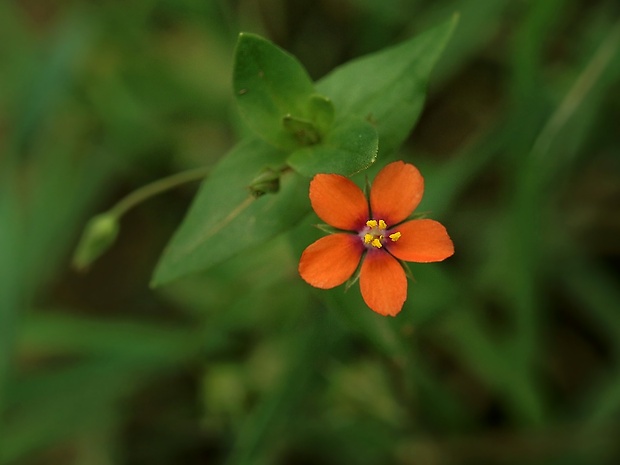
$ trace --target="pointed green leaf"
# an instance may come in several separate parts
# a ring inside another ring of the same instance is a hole
[[[315,92],[312,81],[303,67],[296,58],[260,36],[243,32],[239,37],[236,49],[233,76],[233,83],[236,99],[241,113],[249,127],[261,138],[281,148],[289,149],[300,145],[293,135],[282,126],[282,119],[286,114],[296,118],[309,119],[309,100]]]
[[[378,148],[378,136],[374,127],[369,123],[361,119],[349,118],[341,121],[327,134],[326,138],[322,143],[296,150],[288,159],[287,163],[300,174],[310,177],[318,173],[335,173],[349,176],[369,167],[375,161]]]
[[[252,194],[249,187],[266,167],[283,167],[286,154],[259,140],[253,139],[241,142],[215,167],[210,177],[204,181],[188,213],[165,250],[156,268],[152,283],[156,286],[193,272],[201,271],[232,257],[250,247],[259,245],[280,233],[291,228],[309,212],[308,193],[308,181],[290,170],[286,171],[280,176],[278,193],[266,193],[258,197]]]
[[[381,156],[385,156],[396,150],[409,134],[420,115],[425,96],[427,82],[431,71],[458,21],[456,16],[449,21],[416,37],[395,46],[353,61],[336,69],[316,84],[317,90],[332,99],[338,114],[353,114],[367,119],[376,126],[379,136]]]

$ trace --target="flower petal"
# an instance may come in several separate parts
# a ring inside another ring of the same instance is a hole
[[[407,218],[415,209],[422,199],[424,188],[424,179],[418,170],[414,165],[405,163],[400,160],[387,165],[378,173],[373,182],[370,194],[370,201],[372,216],[376,219],[383,219],[390,227]]]
[[[421,219],[406,222],[394,229],[402,234],[396,242],[386,242],[385,245],[389,252],[397,258],[405,261],[425,263],[441,261],[454,254],[454,246],[444,226],[440,223],[436,221],[428,219]]]
[[[387,315],[394,316],[400,312],[407,296],[407,281],[405,273],[400,263],[393,257],[384,251],[378,251],[369,250],[362,264],[360,275],[360,287],[363,299],[372,310],[382,315]]]
[[[328,289],[335,287],[345,282],[355,271],[359,263],[364,247],[359,237],[351,234],[341,233],[329,235],[319,239],[306,248],[302,254],[298,269],[301,276],[306,282],[317,288]]]
[[[312,180],[310,184],[309,196],[313,209],[322,220],[334,227],[345,230],[357,231],[364,226],[369,214],[368,203],[364,194],[360,188],[348,178],[335,174],[317,174]]]

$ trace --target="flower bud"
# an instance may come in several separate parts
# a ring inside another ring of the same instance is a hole
[[[86,270],[90,265],[94,261],[104,253],[115,241],[119,230],[118,218],[110,213],[104,213],[94,217],[87,223],[73,257],[73,267],[80,271]]]
[[[321,139],[321,135],[316,127],[312,122],[287,114],[282,119],[282,124],[285,130],[294,136],[300,145],[305,146],[310,146],[319,143]]]
[[[277,171],[270,168],[266,168],[250,183],[249,187],[251,194],[256,198],[260,197],[268,193],[278,193],[280,186],[280,181],[281,171]]]

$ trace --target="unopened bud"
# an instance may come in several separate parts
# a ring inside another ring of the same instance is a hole
[[[319,143],[321,139],[321,135],[315,125],[311,122],[303,119],[297,118],[287,113],[282,119],[282,123],[285,130],[292,134],[302,146],[310,146]]]
[[[75,251],[72,262],[75,269],[82,271],[88,268],[90,264],[102,255],[114,242],[117,236],[119,229],[118,218],[110,213],[103,213],[92,218],[87,224],[83,232],[79,243]]]
[[[280,181],[281,171],[277,171],[271,168],[265,168],[251,183],[249,186],[250,191],[253,196],[257,198],[269,193],[278,193],[280,186]]]

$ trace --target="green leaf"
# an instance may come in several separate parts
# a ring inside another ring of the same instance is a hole
[[[330,96],[339,115],[353,114],[367,119],[376,126],[379,135],[380,147],[380,156],[385,156],[396,150],[409,134],[418,119],[424,102],[427,82],[431,71],[455,27],[457,20],[457,16],[437,27],[398,45],[358,59],[339,67],[315,84],[321,94]]]
[[[189,329],[172,325],[155,325],[144,321],[112,319],[103,321],[92,318],[74,315],[53,309],[55,311],[38,312],[28,315],[24,322],[19,338],[19,347],[25,350],[36,350],[42,353],[75,355],[77,357],[93,356],[108,359],[116,359],[131,363],[138,362],[145,369],[160,368],[174,364],[187,357],[204,350],[204,332],[198,328]]]
[[[251,246],[257,246],[293,226],[309,212],[308,192],[308,181],[290,170],[284,171],[280,178],[278,194],[267,193],[257,198],[248,188],[264,168],[283,167],[287,154],[255,138],[240,142],[214,169],[210,177],[204,181],[185,219],[166,248],[157,266],[152,282],[154,287],[190,273],[201,271],[232,257]]]
[[[291,149],[300,145],[293,134],[283,126],[282,119],[287,115],[301,119],[310,119],[310,101],[315,92],[312,81],[303,67],[296,58],[265,39],[253,34],[241,33],[236,47],[233,83],[235,94],[240,111],[249,127],[260,137],[280,148]]]
[[[287,163],[300,174],[310,177],[318,173],[335,173],[349,176],[367,168],[375,161],[378,149],[378,137],[377,132],[371,124],[361,119],[349,118],[340,121],[327,135],[325,140],[320,144],[300,149],[296,151],[288,158]]]

